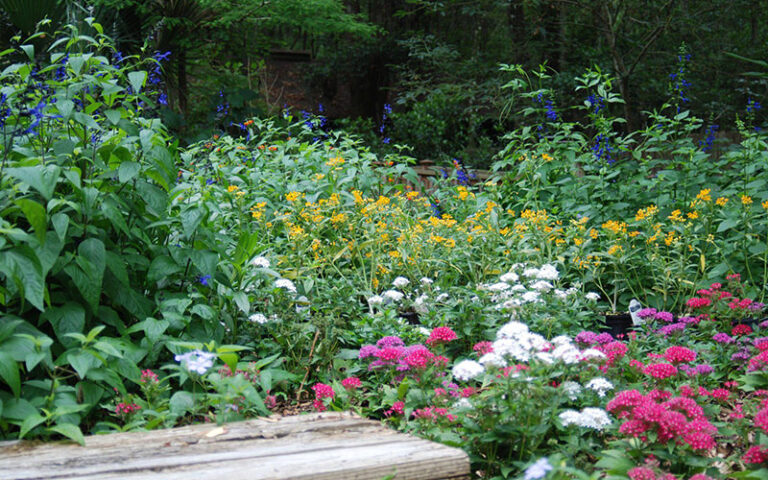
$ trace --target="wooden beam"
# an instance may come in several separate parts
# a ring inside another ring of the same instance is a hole
[[[333,480],[337,479],[380,480],[390,475],[396,480],[457,480],[470,478],[468,457],[464,451],[396,432],[377,422],[361,418],[349,413],[323,413],[286,417],[274,417],[218,426],[207,424],[155,431],[122,433],[86,437],[86,448],[73,444],[28,442],[0,445],[0,480],[66,479],[71,480],[226,480],[299,479]]]

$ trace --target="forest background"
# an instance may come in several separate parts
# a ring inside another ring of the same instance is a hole
[[[395,0],[34,0],[1,0],[0,5],[0,42],[13,45],[13,35],[33,33],[36,22],[49,17],[51,31],[86,14],[94,16],[114,39],[122,55],[159,52],[163,59],[164,104],[160,115],[182,143],[190,143],[230,127],[248,116],[276,114],[287,108],[324,116],[323,129],[340,127],[362,136],[373,150],[384,154],[406,144],[412,156],[448,164],[455,158],[469,166],[485,167],[503,144],[502,136],[523,121],[511,112],[518,110],[503,87],[511,78],[499,65],[519,65],[530,71],[545,65],[556,105],[580,105],[587,100],[574,97],[576,78],[593,66],[610,75],[624,103],[607,106],[627,121],[620,126],[625,134],[648,126],[646,115],[674,97],[703,121],[700,137],[732,135],[720,125],[732,125],[750,101],[760,102],[765,97],[768,67],[765,61],[768,15],[759,0]],[[570,107],[561,112],[565,120],[579,121],[586,111]],[[286,79],[285,64],[298,79],[298,86]]]

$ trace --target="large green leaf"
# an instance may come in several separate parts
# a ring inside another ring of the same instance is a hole
[[[45,422],[46,418],[42,416],[36,413],[27,417],[23,420],[20,426],[19,439],[23,438],[29,431],[41,424]]]
[[[30,247],[23,245],[12,250],[4,252],[7,260],[14,265],[14,272],[13,277],[23,290],[24,294],[24,298],[28,301],[40,311],[44,311],[44,292],[45,288],[43,270],[41,263],[36,254]]]
[[[18,364],[9,353],[0,351],[0,377],[11,389],[16,397],[17,399],[20,395],[21,387]]]
[[[74,441],[82,446],[85,446],[85,441],[82,432],[78,426],[70,423],[60,423],[48,428],[51,431],[56,432]]]
[[[38,202],[25,198],[18,200],[15,202],[21,209],[35,233],[41,244],[45,242],[45,238],[47,227],[47,219],[45,207]]]
[[[47,165],[49,166],[18,167],[16,168],[6,168],[5,172],[12,177],[30,186],[36,190],[47,200],[51,199],[57,182],[62,170],[57,166]]]
[[[85,311],[82,305],[73,302],[69,302],[60,306],[47,309],[42,318],[49,322],[52,326],[57,338],[66,346],[70,346],[76,343],[73,339],[65,335],[72,333],[83,333],[85,326]]]

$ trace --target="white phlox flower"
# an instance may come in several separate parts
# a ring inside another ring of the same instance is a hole
[[[401,288],[408,285],[410,282],[408,279],[402,276],[398,276],[393,280],[392,285],[398,288]]]
[[[614,388],[613,384],[605,378],[600,377],[596,377],[589,381],[586,385],[587,388],[592,390],[596,392],[600,398],[605,397],[606,393]]]
[[[388,290],[384,292],[383,291],[382,296],[386,299],[394,302],[398,302],[400,301],[404,298],[404,294],[398,291],[394,290]]]
[[[513,284],[518,282],[519,280],[519,275],[515,273],[510,271],[510,272],[504,274],[498,279],[502,282],[508,283],[509,284]]]
[[[585,299],[591,301],[597,301],[600,299],[600,295],[598,293],[594,292],[587,292],[589,293],[585,294]]]
[[[275,281],[275,286],[279,288],[284,289],[292,293],[296,293],[297,291],[296,287],[292,281],[288,279],[282,278]]]
[[[254,258],[251,262],[252,265],[258,268],[269,268],[271,264],[270,263],[270,262],[267,258],[262,256],[257,256],[259,257]]]
[[[572,381],[566,381],[561,384],[561,387],[570,400],[572,401],[576,400],[582,391],[583,390],[580,384],[576,382]]]
[[[263,314],[259,313],[255,313],[249,316],[249,321],[253,323],[264,324],[268,322],[268,318]]]

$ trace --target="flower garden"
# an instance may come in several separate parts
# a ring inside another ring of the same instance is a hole
[[[1,72],[0,129],[2,135],[0,177],[0,437],[83,440],[83,434],[156,429],[197,422],[224,422],[292,411],[352,410],[403,431],[467,450],[478,478],[762,479],[768,475],[768,312],[765,307],[768,254],[768,144],[748,111],[739,125],[740,141],[717,147],[693,137],[704,123],[673,104],[653,115],[653,126],[636,135],[621,136],[603,105],[622,102],[603,73],[587,71],[580,86],[592,124],[568,123],[556,109],[543,73],[535,81],[510,66],[509,95],[524,105],[529,124],[508,134],[509,145],[496,156],[491,180],[478,183],[459,161],[425,189],[406,155],[376,156],[358,138],[321,128],[322,118],[245,118],[201,143],[180,147],[153,112],[159,95],[152,83],[162,59],[116,58],[106,36],[86,37],[73,30],[37,63],[32,44],[0,53],[21,58]],[[641,304],[628,330],[609,333],[606,314],[626,312],[632,298]]]

